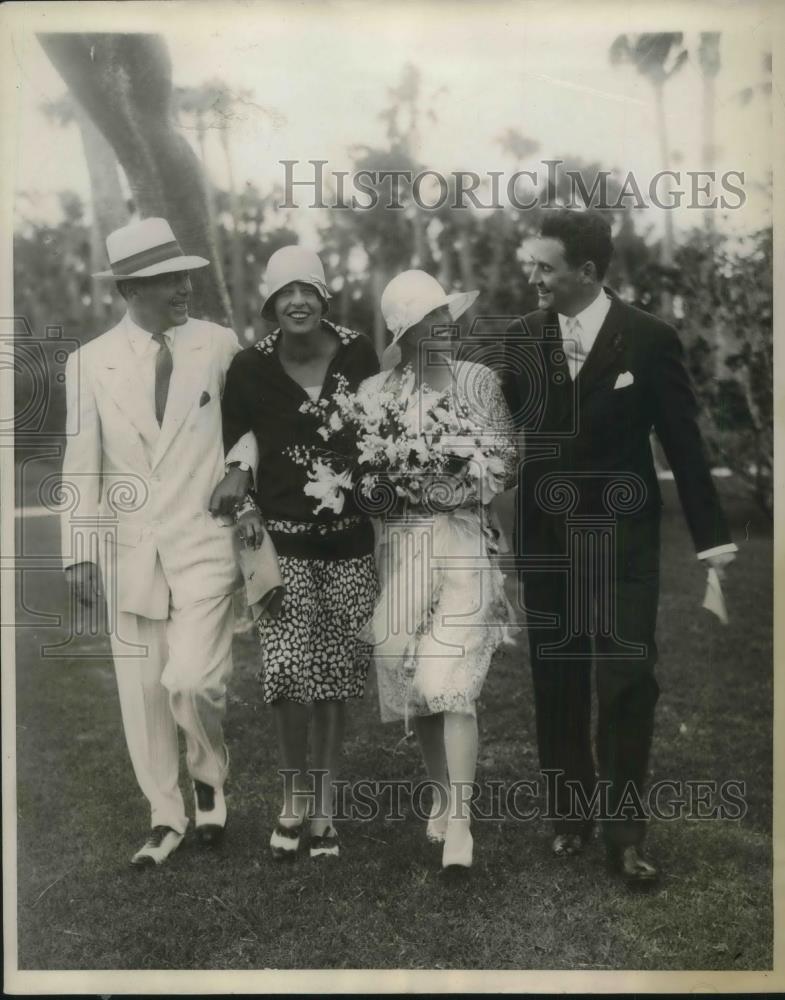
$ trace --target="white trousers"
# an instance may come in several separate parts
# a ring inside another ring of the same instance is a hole
[[[221,789],[228,770],[228,755],[223,739],[222,724],[226,706],[226,685],[232,670],[233,605],[231,595],[207,599],[181,609],[171,608],[168,620],[154,620],[118,611],[112,632],[112,645],[121,711],[129,754],[139,786],[151,805],[151,826],[166,825],[184,834],[188,822],[178,781],[179,767],[178,724],[185,733],[187,770],[191,778]]]

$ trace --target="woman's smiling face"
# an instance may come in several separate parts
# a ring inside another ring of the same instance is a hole
[[[273,305],[277,320],[283,333],[298,335],[309,334],[318,329],[322,318],[324,305],[322,298],[313,286],[305,282],[293,281],[276,293]]]

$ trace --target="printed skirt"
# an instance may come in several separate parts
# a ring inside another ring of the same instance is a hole
[[[372,647],[356,637],[373,613],[378,590],[374,555],[366,555],[358,558],[333,560],[279,556],[279,564],[286,591],[280,614],[273,620],[260,620],[258,627],[262,664],[259,678],[262,684],[264,701],[270,703],[283,699],[305,704],[317,701],[342,700],[363,697]]]

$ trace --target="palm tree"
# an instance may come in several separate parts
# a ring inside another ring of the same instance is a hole
[[[509,253],[513,238],[514,220],[507,208],[502,207],[495,210],[489,221],[492,245],[488,284],[488,301],[492,303],[498,302],[501,289],[505,254]],[[524,134],[518,129],[510,127],[498,136],[496,141],[504,152],[510,155],[517,169],[532,156],[540,151],[540,143]]]
[[[231,307],[220,269],[216,267],[217,249],[210,224],[205,181],[197,156],[174,124],[171,59],[163,37],[152,34],[41,33],[36,37],[73,94],[113,148],[127,178],[136,207],[142,217],[166,216],[186,252],[202,254],[214,264],[202,272],[194,287],[194,304],[197,314],[219,321],[231,320]]]
[[[661,170],[670,170],[671,158],[664,108],[664,88],[666,83],[684,64],[689,54],[682,44],[683,33],[654,33],[635,35],[619,35],[610,47],[610,60],[613,65],[629,63],[642,75],[648,79],[653,89],[660,152]],[[664,236],[661,248],[661,264],[666,267],[673,266],[674,237],[672,212],[666,210],[664,217]]]
[[[191,123],[196,135],[202,167],[204,173],[208,212],[210,223],[217,249],[217,263],[222,269],[223,255],[222,238],[217,216],[215,186],[210,177],[207,165],[206,144],[208,125],[207,115],[215,99],[213,89],[203,85],[196,87],[175,87],[174,92],[176,115],[181,128],[183,125],[183,117]]]
[[[243,215],[235,181],[230,139],[230,123],[234,116],[236,106],[248,100],[251,96],[250,91],[231,92],[222,81],[214,79],[205,86],[212,89],[216,96],[212,109],[221,122],[218,134],[224,156],[228,180],[230,213],[233,225],[231,249],[231,280],[233,311],[236,331],[240,337],[244,337],[246,324],[245,265],[243,231]]]
[[[716,159],[715,130],[716,106],[716,87],[715,82],[721,66],[720,49],[720,32],[701,32],[698,50],[698,60],[702,77],[702,157],[705,170],[713,170]],[[709,210],[704,213],[705,226],[711,232],[714,228],[714,213]]]

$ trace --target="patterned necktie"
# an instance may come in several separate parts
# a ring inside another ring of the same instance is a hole
[[[563,345],[571,376],[574,381],[586,357],[586,353],[582,345],[581,334],[582,329],[580,321],[574,317],[566,317],[564,322]]]
[[[152,338],[159,346],[156,359],[155,374],[155,408],[156,418],[160,427],[164,416],[173,366],[173,361],[171,352],[163,333],[152,334]]]

